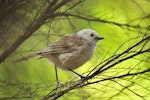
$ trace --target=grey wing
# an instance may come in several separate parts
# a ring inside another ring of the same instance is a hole
[[[42,55],[50,54],[59,53],[65,53],[73,51],[72,50],[70,46],[62,45],[50,45],[49,47],[39,52],[37,52],[37,54]]]
[[[48,47],[44,49],[39,52],[36,53],[40,55],[52,54],[53,52],[53,54],[56,53],[67,53],[71,52],[75,50],[74,47],[75,47],[81,44],[79,42],[78,40],[80,39],[78,38],[77,37],[73,35],[74,36],[66,36],[55,42]]]

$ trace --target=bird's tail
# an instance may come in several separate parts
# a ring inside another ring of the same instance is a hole
[[[17,60],[13,61],[13,63],[18,63],[19,62],[28,60],[34,57],[38,56],[39,55],[35,53],[35,54],[24,57]]]

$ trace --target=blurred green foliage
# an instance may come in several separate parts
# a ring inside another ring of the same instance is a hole
[[[117,53],[121,52],[133,44],[140,40],[149,25],[150,15],[150,1],[146,0],[94,0],[86,0],[74,8],[68,11],[79,14],[87,15],[91,17],[95,17],[107,21],[103,22],[89,21],[77,18],[69,17],[59,17],[50,22],[44,24],[29,38],[22,44],[17,49],[14,53],[7,58],[7,60],[0,65],[0,98],[11,97],[20,95],[19,99],[23,99],[23,96],[28,96],[30,92],[36,90],[31,97],[31,99],[37,99],[37,100],[54,88],[55,84],[55,76],[54,65],[44,59],[34,58],[28,61],[13,64],[12,61],[24,56],[31,54],[40,50],[46,47],[51,43],[58,39],[62,36],[71,34],[85,28],[90,28],[96,30],[99,34],[105,38],[105,40],[99,42],[95,54],[90,62],[87,63],[75,71],[83,73],[94,67],[96,65],[102,60],[107,58],[112,55],[120,45],[127,41],[119,50]],[[129,100],[142,100],[140,97],[124,87],[120,85],[121,84],[129,88],[134,91],[138,94],[145,96],[145,100],[150,100],[150,85],[149,87],[150,81],[146,74],[141,77],[145,77],[148,79],[136,77],[130,83],[130,79],[134,77],[130,77],[123,79],[118,80],[119,85],[113,81],[107,81],[92,85],[89,86],[82,89],[74,90],[60,98],[59,100],[80,100],[84,99],[89,100]],[[5,17],[1,22],[0,26],[4,26],[0,28],[0,54],[15,41],[17,37],[23,33],[27,25],[33,20],[35,15],[38,11],[41,12],[45,9],[45,5],[49,2],[44,2],[40,0],[32,1],[28,1],[24,0],[25,3],[13,9],[13,4],[11,9],[12,13],[7,13],[2,17]],[[129,61],[128,60],[122,63],[107,71],[100,76],[102,78],[108,76],[120,75],[124,73],[128,73],[130,71],[127,69],[136,69],[141,70],[150,67],[147,63],[143,62],[136,66],[137,63],[140,63],[135,59]],[[76,76],[72,73],[67,71],[58,70],[60,82],[64,83],[73,79]],[[138,58],[144,59],[145,55],[135,57]],[[65,9],[69,5],[59,10]],[[138,71],[136,70],[131,70],[131,72]],[[114,23],[119,23],[119,25],[115,25]],[[146,55],[150,56],[148,52]],[[150,45],[147,45],[149,49]],[[132,84],[137,83],[134,85]]]

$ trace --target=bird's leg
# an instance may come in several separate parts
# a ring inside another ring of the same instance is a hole
[[[60,87],[64,87],[64,85],[59,82],[57,69],[56,65],[55,64],[55,69],[56,81],[56,88],[54,89],[58,89]]]
[[[55,64],[55,69],[56,81],[56,88],[58,88],[59,82],[58,78],[58,74],[56,65]]]
[[[70,69],[68,69],[68,70],[81,77],[81,79],[86,78],[86,77],[81,75],[74,71]]]

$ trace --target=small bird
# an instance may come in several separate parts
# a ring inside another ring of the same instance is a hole
[[[79,74],[74,71],[72,70],[74,70],[81,66],[91,59],[95,50],[96,46],[98,41],[104,39],[104,38],[97,35],[99,34],[95,31],[91,29],[83,29],[76,33],[68,36],[64,36],[55,42],[51,44],[46,48],[40,51],[35,53],[35,54],[25,57],[19,59],[13,62],[15,63],[27,60],[37,56],[40,56],[45,58],[52,62],[55,65],[56,79],[57,84],[59,84],[57,70],[57,68],[61,68],[61,69],[70,71],[78,75],[82,78],[83,78],[83,76]]]

